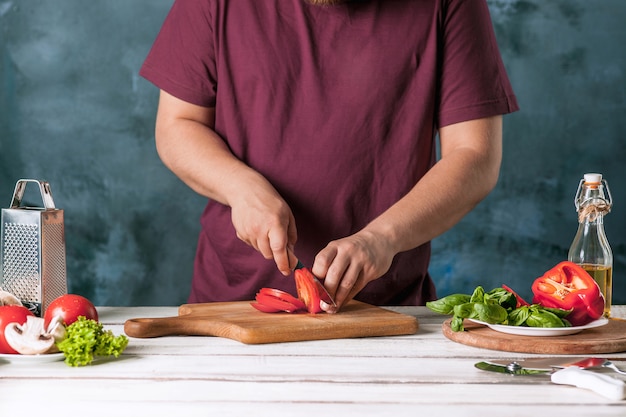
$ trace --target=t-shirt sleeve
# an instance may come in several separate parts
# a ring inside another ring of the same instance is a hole
[[[447,9],[443,18],[440,89],[438,116],[438,127],[465,121],[518,111],[518,105],[500,55],[487,4],[484,0],[452,0],[447,3]]]
[[[173,5],[149,53],[140,70],[140,75],[168,93],[184,101],[194,104],[207,107],[214,107],[217,87],[217,82],[215,66],[214,39],[208,7],[209,2],[196,0],[177,0]]]

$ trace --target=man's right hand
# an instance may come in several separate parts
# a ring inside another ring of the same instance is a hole
[[[290,208],[272,185],[259,173],[235,157],[224,141],[215,131],[215,109],[191,104],[177,98],[161,90],[156,127],[156,140],[157,150],[164,164],[192,189],[201,195],[231,207],[232,211],[231,218],[238,237],[261,253],[267,259],[273,259],[281,273],[288,276],[296,265],[293,250],[297,237],[295,221]]]
[[[239,239],[256,249],[267,259],[273,259],[281,273],[286,276],[292,272],[296,262],[293,250],[297,237],[297,232],[294,217],[291,210],[285,201],[279,196],[277,192],[265,179],[258,179],[253,183],[257,184],[237,191],[228,201],[232,211],[232,221]]]

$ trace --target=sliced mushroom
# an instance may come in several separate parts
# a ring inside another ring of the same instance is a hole
[[[5,305],[22,305],[22,304],[18,298],[12,294],[6,291],[0,290],[0,306]]]
[[[54,316],[50,322],[47,329],[46,328],[46,333],[52,336],[55,340],[55,342],[60,342],[65,338],[66,332],[66,328],[64,324],[62,316]]]
[[[58,351],[55,342],[62,339],[65,334],[65,328],[58,320],[53,320],[48,327],[51,331],[44,329],[44,319],[39,317],[29,316],[25,324],[13,323],[9,324],[5,329],[5,339],[10,346],[20,354],[37,354],[52,353]]]

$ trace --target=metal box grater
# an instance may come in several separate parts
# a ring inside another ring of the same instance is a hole
[[[13,294],[28,308],[41,317],[52,300],[67,293],[65,241],[63,210],[55,208],[49,184],[42,180],[22,179],[17,182],[10,208],[2,209],[0,243],[0,288]],[[44,207],[22,207],[22,201],[27,183],[37,184],[42,196]]]

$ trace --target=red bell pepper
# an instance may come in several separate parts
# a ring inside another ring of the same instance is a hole
[[[532,289],[534,295],[533,303],[552,308],[558,308],[566,310],[573,309],[565,318],[574,326],[581,326],[600,318],[604,313],[605,300],[598,285],[590,275],[581,266],[569,261],[562,261],[533,282]]]
[[[298,294],[297,298],[288,293],[281,290],[270,288],[262,288],[256,293],[255,302],[250,303],[253,308],[265,313],[277,313],[282,312],[293,313],[308,312],[312,314],[322,313],[320,302],[322,299],[322,290],[318,286],[319,284],[310,270],[304,267],[295,270],[294,274],[296,289]]]
[[[516,308],[518,308],[522,306],[527,306],[531,305],[527,302],[512,289],[506,285],[504,283],[501,287],[505,290],[511,293],[515,296],[516,300]]]
[[[281,290],[270,288],[261,288],[254,299],[257,301],[250,304],[259,311],[267,313],[276,313],[280,312],[295,313],[305,311],[307,310],[306,306],[303,301],[295,297],[288,293]]]
[[[304,302],[309,313],[313,314],[322,313],[323,311],[320,305],[321,295],[314,276],[308,268],[299,268],[294,271],[294,275],[298,298]]]

